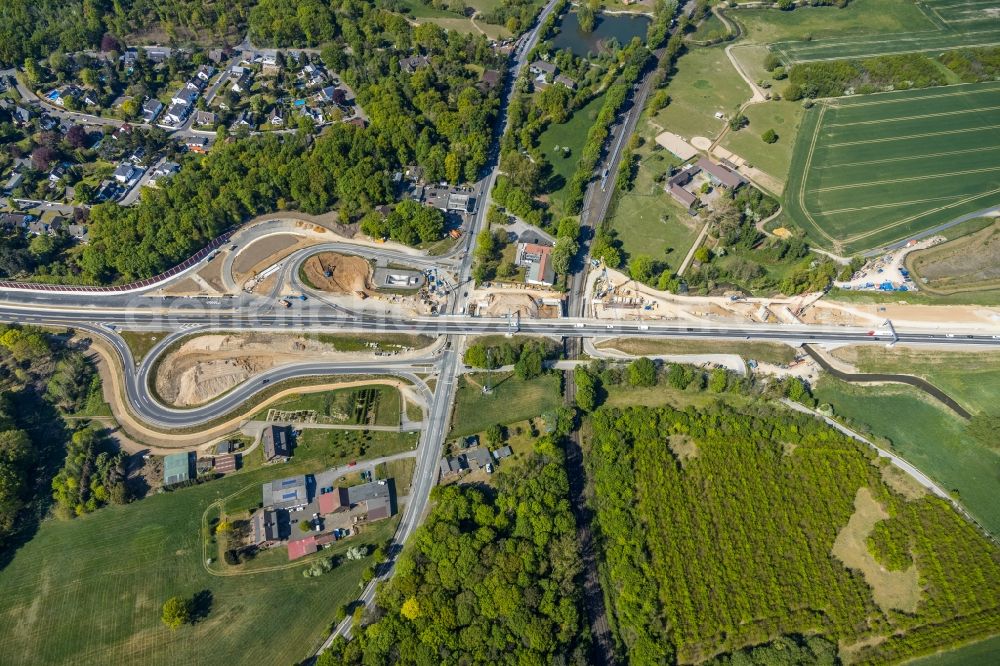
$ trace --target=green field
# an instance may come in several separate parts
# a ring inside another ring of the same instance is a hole
[[[860,372],[910,374],[924,378],[948,394],[972,413],[983,411],[990,412],[998,411],[1000,403],[1000,352],[985,350],[973,352],[950,352],[931,349],[896,347],[890,350],[864,346],[850,346],[835,350],[832,355],[856,366]]]
[[[651,122],[664,130],[668,130],[689,140],[695,136],[716,137],[725,126],[725,122],[716,118],[714,114],[721,111],[728,118],[751,96],[751,91],[732,65],[721,46],[692,49],[679,58],[667,89],[671,102],[651,118]]]
[[[999,202],[1000,144],[1000,83],[990,83],[881,94],[821,103],[804,115],[792,158],[785,199],[787,213],[819,245],[849,253],[870,249],[932,228],[957,217]]]
[[[558,408],[562,403],[559,373],[549,373],[525,382],[512,373],[501,372],[464,374],[459,380],[457,388],[453,422],[450,436],[455,437],[481,432],[492,424],[508,424],[538,416]],[[486,396],[481,389],[488,379],[493,391]]]
[[[928,656],[906,663],[910,666],[994,666],[1000,653],[1000,635],[992,638],[974,643],[948,651]]]
[[[305,448],[288,465],[251,470],[198,486],[150,497],[125,506],[111,506],[70,521],[46,520],[32,540],[19,549],[0,574],[0,661],[6,665],[69,664],[73,665],[215,663],[295,663],[309,656],[323,638],[339,606],[357,597],[361,573],[372,561],[342,562],[333,572],[319,578],[303,578],[301,568],[311,560],[290,564],[279,553],[271,558],[287,569],[227,576],[210,575],[203,561],[202,516],[212,502],[242,490],[259,501],[259,483],[281,476],[322,470],[319,448],[307,456]],[[160,606],[171,595],[192,595],[204,589],[212,594],[211,610],[205,619],[172,632],[160,620]],[[384,521],[353,543],[375,543],[390,536],[394,522]]]
[[[626,253],[630,256],[645,254],[659,260],[666,260],[675,270],[694,242],[703,221],[690,217],[684,208],[664,192],[662,183],[656,181],[671,165],[679,165],[679,160],[664,149],[643,155],[634,180],[632,190],[621,195],[610,218],[610,226],[616,231]]]
[[[805,45],[842,38],[846,35],[861,36],[866,40],[874,40],[888,34],[936,30],[934,25],[912,0],[853,0],[846,8],[839,8],[830,6],[797,8],[793,11],[783,11],[771,9],[740,9],[736,11],[729,11],[727,15],[741,23],[749,41],[761,44],[800,42]]]
[[[565,197],[566,187],[576,170],[589,130],[595,121],[604,101],[603,93],[572,114],[567,122],[560,124],[551,123],[538,138],[539,149],[552,166],[553,183],[558,186],[546,192],[549,201],[562,210]],[[568,146],[570,150],[568,156],[560,149]]]
[[[743,24],[751,41],[769,44],[788,63],[870,57],[880,55],[921,52],[931,53],[962,47],[1000,45],[1000,29],[996,17],[986,13],[996,7],[995,3],[972,0],[925,0],[919,3],[908,0],[856,0],[843,9],[831,7],[801,8],[788,12],[769,10],[740,10],[731,14]]]
[[[749,126],[737,132],[728,132],[722,143],[723,147],[745,159],[748,163],[781,181],[786,180],[798,130],[804,110],[800,103],[787,101],[770,101],[748,106],[744,112],[750,122]],[[778,141],[772,144],[766,144],[760,137],[767,129],[773,129],[778,136]]]
[[[996,500],[1000,491],[1000,453],[991,450],[966,435],[964,421],[915,388],[901,385],[890,385],[860,388],[829,377],[823,377],[814,392],[819,402],[833,405],[834,413],[870,427],[872,433],[891,439],[893,449],[917,468],[940,483],[948,491],[956,491],[960,500],[971,513],[995,534],[1000,534],[1000,504]]]

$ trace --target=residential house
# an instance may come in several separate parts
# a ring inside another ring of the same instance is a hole
[[[509,446],[504,446],[492,452],[493,457],[498,461],[513,455],[513,449]]]
[[[426,56],[417,55],[400,59],[399,64],[402,71],[411,74],[422,68],[426,67],[430,65],[430,59]]]
[[[198,90],[196,89],[185,87],[175,92],[171,99],[172,104],[179,105],[192,105],[198,97]]]
[[[203,154],[208,152],[209,144],[209,140],[204,137],[191,137],[185,140],[185,145],[188,151]]]
[[[28,225],[34,218],[34,216],[29,214],[13,213],[0,213],[0,228],[7,229],[26,229]]]
[[[464,454],[471,470],[486,469],[491,472],[491,466],[493,461],[490,453],[486,448],[475,447],[467,450]]]
[[[142,107],[142,115],[145,122],[152,123],[159,115],[163,109],[163,104],[157,99],[153,98],[145,101]]]
[[[89,240],[89,229],[88,225],[74,224],[67,225],[67,233],[80,243],[87,243]]]
[[[576,90],[577,86],[577,82],[573,79],[567,76],[560,74],[555,77],[554,82],[563,86],[571,90]]]
[[[215,68],[211,66],[207,65],[201,65],[195,74],[195,77],[203,82],[207,83],[215,72]]]
[[[163,47],[147,47],[146,50],[147,58],[152,62],[158,64],[165,62],[171,56],[171,49]]]
[[[243,111],[230,125],[230,130],[236,130],[242,127],[249,129],[253,129],[254,125],[253,124],[251,115],[249,111]]]
[[[284,109],[280,107],[275,107],[268,116],[268,122],[271,126],[278,127],[284,126],[285,122],[285,113]]]
[[[214,112],[203,110],[196,110],[193,115],[193,124],[197,126],[214,127],[218,124],[218,116]]]
[[[207,82],[197,77],[193,77],[186,82],[184,86],[186,90],[192,90],[196,92],[201,92],[204,88]]]
[[[24,174],[19,171],[14,171],[4,186],[4,192],[8,194],[12,193],[16,188],[20,186],[24,179]]]
[[[544,77],[548,80],[550,80],[558,74],[558,68],[555,64],[541,60],[537,60],[529,64],[529,72],[539,77]]]
[[[80,94],[80,98],[83,103],[88,106],[99,106],[99,97],[96,91],[88,89],[83,89]]]
[[[183,123],[190,112],[192,107],[190,105],[173,103],[169,106],[164,116],[164,120],[171,124],[177,125]]]
[[[144,146],[137,146],[128,159],[138,167],[144,168],[147,164],[147,154]]]
[[[535,243],[519,243],[516,250],[516,265],[527,268],[525,280],[526,283],[547,286],[554,284],[554,272],[550,255],[553,248]]]
[[[241,67],[233,67],[230,75],[232,82],[230,89],[237,94],[242,94],[249,91],[252,83],[252,74],[249,69]]]
[[[214,48],[209,50],[207,55],[209,59],[217,64],[219,64],[225,59],[226,55],[224,50],[220,48]]]
[[[327,79],[325,71],[321,68],[311,64],[307,64],[297,73],[297,78],[303,81],[306,88],[312,88],[321,86],[325,83]]]
[[[66,172],[65,168],[61,165],[55,165],[51,170],[48,176],[48,180],[50,185],[54,185],[58,183],[60,179],[64,176]]]
[[[480,88],[484,93],[495,88],[499,85],[502,79],[501,75],[499,71],[487,69],[482,73],[479,85]]]
[[[132,181],[137,176],[137,169],[131,164],[127,162],[122,162],[117,167],[113,175],[114,179],[120,183],[126,184]]]
[[[265,462],[286,462],[292,455],[292,439],[290,427],[283,426],[271,425],[263,431],[261,440],[264,453]]]
[[[148,182],[149,186],[160,187],[163,182],[167,180],[179,171],[180,165],[174,162],[164,162],[154,169]]]
[[[136,48],[130,47],[125,50],[121,57],[124,66],[128,69],[134,67],[138,60],[138,52]]]
[[[275,56],[263,56],[261,60],[261,76],[276,76],[280,73],[281,69]]]
[[[31,113],[28,109],[20,106],[15,106],[11,113],[14,124],[20,127],[24,127],[30,123]]]

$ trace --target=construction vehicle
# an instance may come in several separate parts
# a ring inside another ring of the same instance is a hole
[[[291,304],[288,300],[282,299],[278,301],[280,305],[285,308],[290,308]]]
[[[450,237],[454,239],[459,239],[462,235],[462,233],[460,229],[453,229],[448,232]]]

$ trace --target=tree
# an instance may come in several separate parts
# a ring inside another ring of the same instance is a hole
[[[179,596],[171,597],[163,604],[161,618],[164,623],[170,628],[175,630],[184,624],[190,622],[192,617],[192,611],[190,601]]]
[[[738,113],[731,118],[729,122],[729,126],[732,131],[737,131],[749,125],[749,120],[747,116],[741,113]]]
[[[629,274],[632,279],[644,283],[648,283],[654,276],[654,261],[652,257],[643,253],[632,258],[629,263]]]
[[[631,386],[642,387],[650,387],[656,385],[656,366],[653,360],[646,357],[642,357],[631,362],[628,366],[627,370],[628,382]]]
[[[493,424],[486,429],[485,438],[490,447],[498,447],[504,440],[504,428],[499,424]]]
[[[778,136],[773,129],[769,129],[761,135],[763,141],[768,144],[773,144],[778,140]]]
[[[67,131],[66,138],[67,143],[72,147],[76,149],[82,148],[86,142],[87,134],[85,128],[81,125],[74,125]]]
[[[538,376],[542,373],[543,369],[544,352],[539,344],[535,343],[530,343],[525,345],[515,366],[515,373],[521,380],[528,380]]]
[[[56,151],[47,146],[38,146],[31,152],[31,160],[33,168],[40,171],[47,171],[53,161],[56,157]]]
[[[572,262],[578,251],[578,244],[574,239],[567,237],[558,237],[552,252],[552,266],[556,273],[565,274],[569,272]]]
[[[714,393],[720,393],[726,390],[728,382],[728,372],[723,368],[714,368],[709,375],[708,386],[709,390]]]
[[[583,366],[577,366],[574,370],[574,381],[576,389],[575,400],[578,407],[585,412],[591,412],[596,408],[598,397],[598,380],[596,376],[592,374]]]
[[[708,263],[711,259],[711,252],[708,247],[703,245],[696,250],[694,254],[694,259],[701,263]]]
[[[771,52],[765,57],[764,64],[764,68],[768,71],[772,71],[781,65],[781,60],[775,53]]]

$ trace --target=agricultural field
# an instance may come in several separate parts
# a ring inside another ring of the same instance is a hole
[[[880,246],[931,229],[958,217],[1000,202],[1000,189],[997,182],[1000,127],[995,121],[1000,108],[1000,83],[991,82],[916,91],[896,92],[820,103],[804,115],[794,151],[785,196],[786,212],[817,244],[848,254]]]
[[[923,292],[937,295],[946,295],[967,292],[981,292],[1000,288],[1000,222],[988,220],[978,220],[987,225],[960,238],[908,254],[905,263]]]
[[[875,387],[860,387],[824,376],[813,391],[818,401],[832,405],[835,416],[848,418],[854,426],[888,439],[897,453],[958,497],[967,510],[995,534],[1000,534],[1000,505],[996,501],[1000,486],[1000,453],[989,449],[966,434],[964,421],[919,390],[905,385],[887,385]]]
[[[971,643],[962,647],[928,656],[909,662],[909,666],[994,666],[1000,650],[1000,635],[985,640]]]
[[[588,133],[604,103],[605,95],[601,94],[573,113],[567,122],[561,124],[551,123],[538,138],[539,149],[552,166],[552,173],[546,191],[547,198],[559,210],[563,209],[566,187],[576,170]]]
[[[205,663],[206,655],[212,655],[212,663],[295,663],[309,656],[321,641],[338,608],[356,597],[362,572],[372,561],[343,561],[334,571],[318,578],[303,578],[301,570],[312,558],[291,564],[280,557],[281,570],[222,576],[210,574],[203,560],[202,515],[213,502],[249,486],[256,489],[259,502],[259,484],[279,476],[315,472],[324,467],[321,450],[298,450],[290,464],[242,472],[198,486],[153,496],[124,506],[108,506],[86,516],[67,521],[47,520],[0,572],[0,621],[5,628],[0,634],[2,662],[11,666],[43,664],[75,664],[80,665]],[[192,595],[206,590],[212,597],[207,615],[196,623],[173,631],[160,622],[161,604],[172,595]],[[385,528],[374,529],[354,542],[374,544],[392,533],[388,520]]]
[[[825,7],[807,8],[786,12],[765,9],[741,10],[730,14],[745,26],[750,41],[767,44],[789,64],[814,61],[869,57],[883,55],[920,52],[933,53],[956,48],[1000,45],[1000,28],[997,23],[994,3],[957,0],[927,0],[919,3],[912,0],[855,0],[845,8]]]
[[[780,101],[770,101],[748,106],[744,111],[750,125],[736,132],[728,132],[722,142],[722,147],[738,155],[757,168],[783,183],[787,177],[796,137],[804,110],[800,102]],[[778,140],[772,144],[765,143],[760,136],[769,129],[773,129],[778,136]]]
[[[721,46],[691,49],[677,60],[676,69],[666,89],[671,102],[649,119],[653,125],[677,134],[688,140],[695,136],[716,138],[725,126],[725,121],[713,116],[718,111],[729,117],[751,96],[751,91],[732,65]]]
[[[464,436],[484,431],[492,424],[508,424],[532,418],[556,409],[562,405],[560,374],[556,373],[545,374],[530,380],[521,380],[513,373],[465,373],[458,382],[451,437]],[[482,389],[487,380],[491,386],[491,393],[484,394]]]

